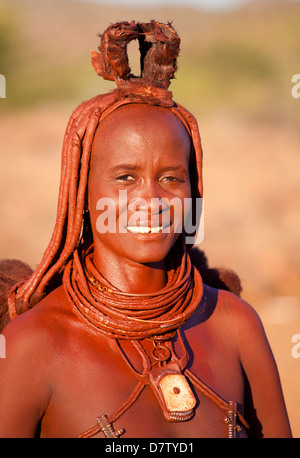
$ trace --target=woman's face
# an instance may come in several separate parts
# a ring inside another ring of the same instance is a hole
[[[147,105],[131,104],[119,108],[100,123],[93,143],[89,181],[89,208],[95,248],[104,255],[112,254],[138,262],[145,263],[162,261],[171,249],[183,228],[185,210],[184,199],[191,197],[189,170],[189,163],[191,148],[191,140],[185,128],[175,115],[163,108]]]

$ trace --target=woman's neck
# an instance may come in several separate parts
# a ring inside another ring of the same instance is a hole
[[[167,284],[167,277],[164,260],[159,262],[143,264],[115,255],[115,253],[105,252],[107,250],[101,250],[101,255],[95,247],[93,258],[93,264],[105,279],[115,287],[124,292],[135,294],[139,294],[152,293],[160,290]]]

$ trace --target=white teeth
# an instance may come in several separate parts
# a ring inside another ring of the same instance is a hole
[[[142,234],[151,233],[157,233],[162,230],[162,226],[153,227],[141,226],[128,226],[127,229],[128,231],[136,234],[139,233],[144,233]]]
[[[152,227],[151,230],[152,233],[158,233],[161,229],[162,231],[162,226],[158,226],[156,227]]]

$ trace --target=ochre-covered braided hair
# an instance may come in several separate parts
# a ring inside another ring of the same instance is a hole
[[[85,217],[87,206],[87,187],[91,153],[94,136],[99,123],[112,112],[124,104],[143,103],[165,107],[173,112],[184,124],[191,137],[194,151],[193,175],[195,179],[192,191],[194,197],[202,197],[202,152],[198,127],[196,120],[187,110],[172,100],[172,93],[167,90],[177,68],[177,58],[179,51],[180,39],[171,24],[164,24],[154,21],[148,23],[121,22],[110,26],[100,37],[99,52],[92,52],[92,63],[97,73],[105,79],[114,80],[117,87],[111,93],[99,95],[83,103],[73,112],[66,129],[62,151],[61,175],[56,222],[52,237],[40,264],[31,276],[14,287],[9,296],[9,313],[11,319],[30,308],[61,283],[62,272],[78,246],[90,235],[89,218]],[[141,75],[137,77],[131,74],[127,54],[127,44],[136,38],[139,42],[141,57]]]

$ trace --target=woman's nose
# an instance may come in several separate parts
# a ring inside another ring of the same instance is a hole
[[[147,181],[149,182],[144,183],[136,193],[131,202],[132,208],[136,211],[142,212],[153,215],[157,215],[167,210],[169,207],[167,200],[164,196],[158,184],[152,181]]]

